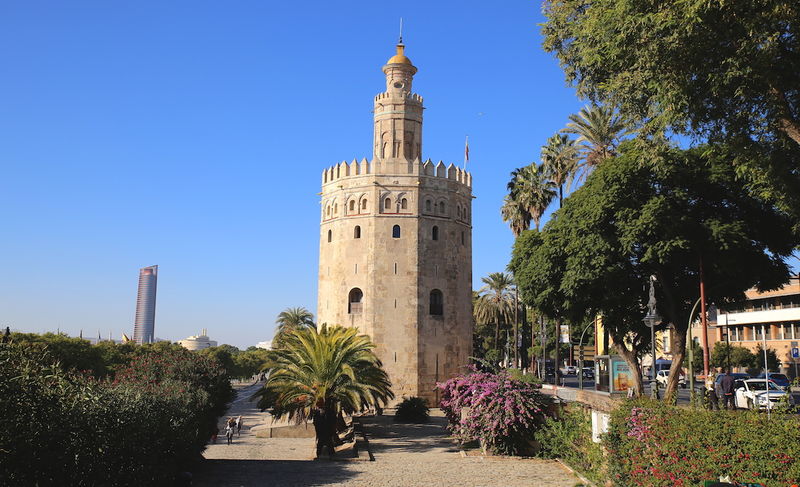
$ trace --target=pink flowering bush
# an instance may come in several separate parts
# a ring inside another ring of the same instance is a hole
[[[529,452],[533,434],[542,423],[545,415],[544,409],[550,404],[549,398],[541,393],[538,385],[513,378],[504,372],[494,373],[474,371],[436,385],[442,392],[441,408],[447,416],[451,432],[463,443],[478,440],[483,447],[495,454],[518,455]]]

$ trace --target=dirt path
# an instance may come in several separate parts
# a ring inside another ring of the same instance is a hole
[[[438,414],[426,425],[395,425],[390,417],[383,416],[363,421],[376,462],[345,461],[313,461],[314,439],[282,439],[258,438],[248,429],[269,419],[269,415],[261,412],[246,400],[257,388],[243,388],[229,410],[231,416],[242,414],[245,421],[240,438],[235,438],[233,445],[226,445],[224,436],[220,436],[218,443],[209,447],[203,456],[208,460],[194,474],[194,486],[319,486],[412,487],[462,486],[466,487],[521,486],[574,487],[579,481],[556,462],[534,459],[523,459],[483,457],[462,457],[449,438],[445,427],[445,419]]]

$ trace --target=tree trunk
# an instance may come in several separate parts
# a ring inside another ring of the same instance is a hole
[[[614,336],[614,345],[620,356],[622,356],[632,372],[632,377],[634,384],[634,391],[637,396],[642,396],[644,391],[643,388],[642,374],[636,352],[627,348],[624,344],[624,337],[620,337]]]
[[[777,120],[779,128],[796,143],[800,144],[800,122],[793,117],[791,109],[784,93],[770,84],[770,92],[778,107],[779,114]]]
[[[686,344],[687,330],[682,327],[673,326],[673,333],[674,333],[672,361],[665,391],[664,398],[672,404],[675,404],[676,399],[680,373],[686,352]],[[692,371],[687,372],[692,374]]]

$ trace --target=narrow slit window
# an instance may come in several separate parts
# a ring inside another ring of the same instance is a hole
[[[388,210],[391,209],[391,200],[390,198],[386,198],[384,201],[384,210]]]
[[[432,211],[432,204],[431,200],[426,200],[425,205],[425,210],[429,212]]]
[[[363,199],[361,202],[361,207],[362,211],[367,209],[367,199]]]
[[[438,226],[433,226],[432,231],[432,240],[437,241],[439,238],[439,231]]]
[[[351,212],[355,211],[355,201],[353,200],[352,199],[349,203],[349,209]]]
[[[430,294],[430,315],[439,316],[443,315],[443,295],[441,291],[437,289],[433,289]]]
[[[354,239],[360,239],[361,237],[361,229],[359,225],[356,225],[354,228]]]
[[[444,215],[446,207],[445,206],[445,201],[444,203],[443,201],[439,203],[439,212]]]
[[[327,240],[329,244],[332,240],[332,230],[328,230],[327,236]]]
[[[392,237],[395,238],[400,238],[401,234],[401,230],[399,225],[394,225],[392,231]]]
[[[406,210],[408,207],[408,202],[406,198],[403,198],[401,201],[401,209]]]

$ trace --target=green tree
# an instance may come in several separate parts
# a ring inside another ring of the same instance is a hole
[[[698,294],[699,265],[702,260],[707,284],[707,300],[719,303],[742,300],[744,291],[753,286],[761,290],[778,288],[788,280],[789,271],[786,260],[799,241],[790,231],[786,214],[746,191],[728,161],[712,157],[702,148],[685,151],[670,149],[660,154],[662,162],[657,169],[639,162],[647,156],[634,143],[620,145],[621,155],[608,160],[589,177],[585,185],[566,199],[563,209],[555,213],[542,232],[525,232],[516,242],[511,266],[527,303],[555,316],[562,314],[575,322],[600,315],[619,352],[633,370],[639,371],[635,350],[626,345],[629,337],[648,333],[642,322],[647,300],[647,283],[651,275],[657,276],[658,311],[664,324],[671,324],[675,334],[674,358],[666,393],[671,394],[677,388],[678,370],[684,359],[688,316]],[[637,389],[642,389],[636,373]]]
[[[776,351],[771,348],[767,348],[766,352],[768,369],[772,372],[778,372],[780,367],[781,362],[778,359]],[[754,364],[755,368],[759,369],[763,372],[765,369],[764,350],[761,344],[759,344],[754,354]]]
[[[272,348],[279,348],[283,343],[284,336],[288,333],[297,329],[312,328],[316,326],[313,320],[314,316],[310,311],[303,307],[296,307],[292,308],[288,308],[280,313],[276,319],[277,329],[272,342]]]
[[[511,275],[503,272],[495,272],[481,279],[484,285],[479,291],[479,296],[475,302],[473,310],[475,321],[479,326],[488,325],[494,325],[494,337],[493,348],[502,354],[500,342],[500,329],[512,322],[514,315],[514,308],[513,279]]]
[[[746,368],[754,367],[756,363],[756,358],[752,351],[745,347],[728,344],[724,342],[716,342],[711,351],[710,360],[711,367],[718,367],[724,369],[737,367]]]
[[[529,229],[530,225],[531,215],[516,201],[510,196],[510,195],[506,195],[501,210],[501,216],[503,221],[508,223],[516,239],[519,235],[524,231]]]
[[[283,347],[268,351],[269,368],[268,378],[263,388],[255,394],[260,408],[269,410],[275,418],[287,417],[298,422],[314,417],[318,451],[326,445],[332,453],[336,435],[335,426],[336,418],[339,413],[351,414],[373,406],[381,406],[394,397],[389,379],[374,351],[375,346],[366,335],[358,335],[358,329],[338,326],[329,327],[323,324],[319,331],[313,327],[298,328],[285,334]]]
[[[646,2],[635,0],[560,0],[545,2],[544,10],[547,21],[542,27],[545,50],[557,56],[569,82],[577,87],[579,96],[594,100],[614,100],[627,118],[634,120],[649,133],[671,131],[727,140],[787,137],[800,145],[800,4],[791,0],[714,2],[696,1],[674,2]]]
[[[511,179],[507,186],[510,201],[514,202],[525,214],[530,215],[524,228],[529,228],[529,223],[532,219],[538,231],[541,218],[555,196],[554,187],[542,165],[531,164],[522,168],[515,169],[511,174]]]
[[[620,138],[628,133],[626,126],[620,116],[616,115],[613,107],[602,105],[593,105],[582,108],[578,114],[573,114],[569,116],[570,123],[561,131],[579,136],[575,142],[580,145],[583,158],[582,162],[574,169],[581,172],[581,177],[585,178],[593,170],[604,161],[616,155],[616,148]]]
[[[197,352],[200,354],[215,359],[224,369],[229,376],[238,378],[239,374],[233,357],[240,353],[238,348],[227,344],[213,347],[208,347]]]
[[[577,171],[580,158],[580,151],[573,140],[564,134],[557,134],[547,139],[547,143],[541,148],[541,157],[542,163],[549,178],[558,190],[559,208],[563,207],[563,198],[564,186],[566,185],[568,190]]]

